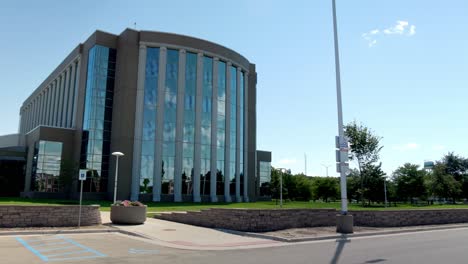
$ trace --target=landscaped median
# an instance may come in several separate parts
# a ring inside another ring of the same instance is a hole
[[[69,227],[78,225],[79,210],[79,206],[73,205],[0,205],[0,227],[4,228],[21,227]],[[99,205],[83,205],[81,211],[81,226],[101,225],[101,217],[99,207]]]
[[[334,209],[276,209],[272,210],[260,209],[242,209],[215,208],[196,212],[191,211],[183,213],[179,212],[155,214],[154,218],[205,227],[226,229],[250,232],[262,232],[279,230],[293,228],[298,228],[328,226],[335,226],[338,211]],[[354,223],[356,226],[379,227],[397,227],[410,226],[443,224],[468,223],[468,209],[441,209],[437,210],[398,210],[376,211],[350,211],[349,213],[354,216]]]

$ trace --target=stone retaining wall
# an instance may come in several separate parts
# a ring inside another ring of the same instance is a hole
[[[78,222],[79,206],[72,205],[62,206],[28,206],[6,205],[0,205],[0,227],[56,227],[77,226]],[[101,217],[99,209],[99,205],[87,205],[82,207],[81,222],[81,226],[88,226],[101,224]]]
[[[292,228],[296,228],[316,226],[327,226],[331,225],[331,219],[335,220],[336,211],[333,209],[319,209],[315,210],[297,209],[270,210],[262,209],[228,209],[214,208],[197,212],[169,213],[157,214],[155,218],[205,227],[228,229],[242,231],[258,232],[278,230]]]
[[[381,211],[356,211],[350,212],[354,217],[354,225],[359,226],[384,227],[399,227],[406,226],[429,225],[443,224],[462,223],[468,223],[468,209],[442,209],[430,210],[422,209],[420,210],[403,210]]]
[[[223,209],[217,208],[204,210],[197,212],[186,212],[164,213],[155,215],[155,218],[171,221],[194,225],[213,228],[219,228],[252,232],[262,232],[293,228],[325,226],[336,226],[336,216],[339,212],[334,209],[276,209],[272,210],[260,209]],[[350,211],[350,214],[354,216],[354,226],[382,227],[393,227],[458,223],[468,223],[468,209],[445,209],[443,210],[404,210],[382,211]]]

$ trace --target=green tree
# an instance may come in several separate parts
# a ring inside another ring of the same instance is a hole
[[[382,138],[374,134],[374,132],[362,124],[359,124],[355,121],[350,123],[345,126],[345,135],[349,138],[350,150],[351,158],[357,161],[359,171],[362,173],[362,169],[367,165],[377,162],[379,159],[379,153],[383,147],[379,145]]]
[[[448,198],[452,199],[452,202],[455,203],[455,199],[458,197],[461,192],[461,183],[456,180],[453,176],[447,173],[447,169],[445,164],[440,162],[436,162],[432,172],[429,176],[427,180],[427,188],[432,196],[440,198]]]
[[[315,177],[312,181],[312,196],[313,200],[321,199],[322,200],[328,203],[329,199],[334,200],[338,198],[339,196],[339,178],[329,177]]]
[[[414,164],[407,163],[397,169],[393,173],[393,182],[395,183],[396,193],[397,197],[402,200],[407,200],[413,198],[425,198],[427,194],[426,189],[424,182],[425,177],[426,173],[424,170],[420,170],[418,165]]]
[[[380,200],[376,198],[383,192],[383,182],[385,173],[381,169],[381,164],[375,165],[379,160],[379,153],[383,147],[380,144],[381,137],[377,136],[372,130],[365,126],[354,121],[345,126],[345,134],[349,141],[351,158],[357,162],[360,182],[360,188],[356,191],[361,195],[360,199],[363,204],[366,198],[369,202]]]
[[[376,165],[374,164],[366,164],[362,169],[361,175],[364,188],[362,188],[363,197],[368,200],[368,203],[375,202],[384,202],[384,181],[386,175],[381,168],[381,164]]]

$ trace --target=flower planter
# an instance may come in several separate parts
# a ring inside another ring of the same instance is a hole
[[[111,207],[111,211],[110,216],[112,223],[117,224],[143,224],[146,220],[147,205],[141,206],[118,206],[112,205]]]

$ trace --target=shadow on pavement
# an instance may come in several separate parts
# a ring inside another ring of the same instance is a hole
[[[344,248],[346,243],[350,243],[351,241],[347,236],[346,234],[342,234],[340,238],[336,240],[337,244],[337,246],[333,257],[331,261],[330,260],[330,264],[337,264]]]

